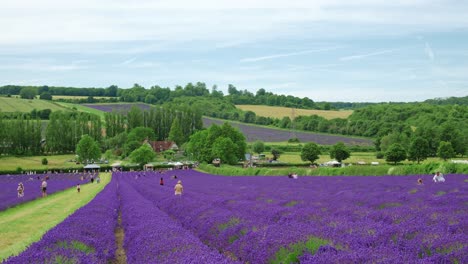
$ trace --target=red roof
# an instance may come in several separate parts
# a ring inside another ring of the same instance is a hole
[[[172,141],[151,141],[150,144],[155,152],[160,152],[168,150],[174,147],[177,148],[177,145]]]

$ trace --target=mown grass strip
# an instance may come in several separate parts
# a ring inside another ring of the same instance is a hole
[[[81,186],[81,192],[77,193],[75,188],[71,188],[61,192],[50,195],[46,198],[38,199],[0,212],[0,262],[12,255],[16,255],[25,250],[31,244],[40,240],[46,232],[61,222],[67,217],[78,209],[90,202],[110,181],[111,177],[109,173],[101,173],[101,183],[87,184]]]

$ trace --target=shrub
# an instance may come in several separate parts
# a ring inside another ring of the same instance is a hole
[[[47,165],[48,163],[48,162],[47,158],[44,157],[41,162],[43,166],[44,165]]]

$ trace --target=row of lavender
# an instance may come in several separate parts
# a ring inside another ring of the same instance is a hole
[[[173,193],[175,181],[169,180],[174,172],[150,175],[136,179],[132,173],[127,173],[126,183],[132,185],[143,197],[195,235],[207,245],[236,260],[253,263],[281,262],[281,252],[288,252],[307,242],[314,243],[307,251],[304,246],[298,257],[301,263],[414,263],[418,262],[457,263],[468,263],[467,249],[468,245],[468,212],[466,207],[468,175],[448,175],[445,183],[432,183],[428,175],[424,185],[416,185],[417,176],[393,177],[304,177],[294,180],[283,177],[219,177],[191,171],[176,171],[178,178],[182,179],[185,191],[182,197],[175,197]],[[159,176],[166,179],[166,186],[159,186]]]
[[[83,184],[89,182],[88,178],[92,175],[91,174],[85,173],[61,173],[59,174],[44,174],[22,175],[0,175],[0,184],[1,188],[0,195],[0,211],[4,210],[10,207],[41,197],[42,187],[41,188],[42,180],[47,179],[47,193],[50,194],[70,188],[78,184]],[[23,183],[24,187],[24,196],[19,198],[17,189],[19,183]]]
[[[87,205],[79,209],[67,218],[61,223],[46,233],[41,240],[31,245],[24,252],[17,256],[8,259],[4,262],[10,264],[17,263],[19,264],[32,263],[108,263],[115,258],[116,244],[114,231],[117,226],[117,222],[119,203],[117,195],[117,183],[113,178],[110,183]]]
[[[229,259],[204,244],[195,236],[159,209],[150,201],[142,196],[134,186],[128,182],[136,181],[134,177],[129,177],[128,173],[117,173],[112,174],[119,180],[119,193],[121,197],[122,211],[122,222],[124,226],[125,236],[124,247],[126,251],[128,263],[219,263],[237,263]],[[145,178],[154,183],[157,179],[154,174],[148,173],[148,178],[144,177],[138,178],[137,180]]]

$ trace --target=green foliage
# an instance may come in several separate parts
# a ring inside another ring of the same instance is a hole
[[[239,159],[236,155],[237,150],[237,146],[236,145],[230,138],[226,137],[218,137],[214,142],[212,148],[212,156],[215,158],[219,158],[224,163],[230,164],[232,165],[237,163]]]
[[[410,146],[408,150],[408,159],[412,161],[416,161],[419,165],[420,161],[425,160],[429,155],[429,146],[428,141],[421,137],[415,137],[411,142]]]
[[[128,129],[131,130],[134,128],[138,127],[142,127],[144,123],[143,115],[143,111],[138,107],[133,105],[127,115],[128,123]]]
[[[330,158],[335,159],[339,162],[340,162],[343,160],[345,160],[350,157],[350,152],[348,148],[341,142],[339,142],[334,145],[333,146],[330,151]]]
[[[178,146],[180,146],[185,142],[185,138],[181,127],[180,122],[178,118],[175,118],[172,123],[169,134],[169,140],[171,140],[175,142]]]
[[[42,100],[52,100],[52,95],[48,92],[44,92],[42,93],[41,93],[39,98]]]
[[[275,160],[279,159],[281,153],[280,150],[274,149],[273,150],[272,148],[271,153],[273,156],[273,160],[277,161]]]
[[[48,163],[47,157],[46,159],[45,157],[41,160],[41,164],[43,165],[47,165]]]
[[[321,154],[321,150],[319,146],[315,143],[311,142],[304,145],[301,151],[301,159],[304,161],[309,161],[313,164],[315,160],[319,159],[319,155]]]
[[[37,89],[36,89],[32,87],[24,87],[26,88],[22,88],[19,94],[22,99],[34,99],[37,94]]]
[[[329,241],[316,237],[311,236],[307,241],[303,242],[292,243],[287,247],[282,247],[275,253],[275,257],[268,262],[272,264],[294,263],[298,263],[299,261],[298,257],[302,255],[307,251],[311,254],[315,254],[320,246],[329,244]]]
[[[83,135],[76,147],[76,155],[78,156],[78,160],[83,163],[84,162],[88,163],[89,162],[93,160],[97,160],[100,158],[101,154],[100,149],[98,144],[93,138],[88,135]]]
[[[288,143],[298,143],[301,141],[296,137],[288,139]]]
[[[252,144],[252,148],[253,152],[260,154],[261,153],[265,150],[265,145],[263,141],[257,140]]]
[[[195,158],[200,161],[210,163],[215,158],[221,158],[223,163],[235,163],[239,160],[243,159],[246,152],[247,145],[246,144],[244,135],[236,128],[232,127],[229,123],[225,123],[221,126],[214,124],[208,129],[200,131],[191,136],[187,146],[186,153],[192,153]],[[221,153],[225,151],[230,153]],[[220,138],[226,138],[221,140]],[[223,156],[225,160],[222,159]]]
[[[454,151],[451,143],[450,142],[442,141],[439,144],[439,146],[437,152],[438,157],[444,160],[446,160],[455,156],[455,151]]]
[[[130,131],[130,132],[127,137],[127,139],[124,147],[125,151],[125,154],[128,155],[136,149],[140,147],[146,139],[147,140],[154,140],[155,136],[155,135],[154,131],[150,128],[144,127],[137,127]]]
[[[147,144],[143,144],[142,146],[132,152],[129,157],[132,162],[139,164],[142,166],[153,160],[156,156],[156,154],[153,150],[152,147]]]
[[[391,145],[390,146],[387,151],[386,150],[385,157],[387,162],[394,162],[395,165],[398,162],[405,160],[407,156],[406,151],[401,144],[395,143]]]

